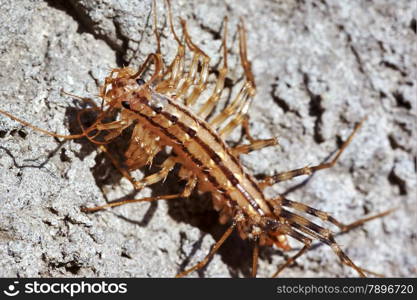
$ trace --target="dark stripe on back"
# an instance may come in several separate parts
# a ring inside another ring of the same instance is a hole
[[[221,145],[222,149],[227,153],[233,162],[237,165],[239,169],[247,178],[252,184],[255,189],[260,193],[263,194],[262,190],[259,187],[248,175],[243,169],[238,159],[233,155],[231,153],[229,149],[219,135],[213,130],[210,127],[209,128],[205,122],[201,122],[201,120],[197,118],[186,109],[182,107],[178,104],[168,97],[155,93],[156,96],[167,101],[168,103],[186,115],[194,121],[200,126],[211,134],[217,143]]]
[[[181,122],[178,122],[178,117],[163,110],[163,106],[152,105],[152,99],[151,101],[144,97],[141,97],[137,92],[132,94],[137,97],[141,103],[172,122],[179,127],[199,144],[220,169],[233,186],[237,188],[242,195],[257,212],[261,215],[265,214],[256,201],[239,183],[239,181],[229,169],[224,165],[220,156],[208,145],[197,136],[197,132],[193,129]],[[229,149],[217,134],[210,128],[193,115],[187,110],[173,102],[172,100],[167,97],[154,93],[153,95],[160,99],[160,102],[167,102],[167,103],[183,113],[197,124],[210,133],[210,134],[237,166],[240,171],[258,192],[263,198],[263,194],[259,187],[243,169],[236,157],[231,154]],[[165,127],[161,126],[150,117],[138,111],[133,110],[154,126],[158,128],[168,137],[180,145],[182,149],[190,158],[202,171],[207,177],[210,182],[217,188],[220,186],[216,179],[211,175],[210,170],[202,168],[202,162],[192,155],[184,145],[183,142],[174,135],[168,132]],[[228,193],[221,193],[228,196],[224,198],[232,199]]]
[[[261,215],[265,214],[256,201],[252,196],[239,185],[239,181],[234,175],[227,167],[222,161],[221,157],[208,145],[201,139],[196,135],[196,131],[192,129],[188,126],[181,122],[175,123],[185,132],[190,135],[190,137],[202,147],[209,156],[222,171],[226,177],[232,184],[235,188],[236,187],[254,209]],[[169,120],[171,115],[170,113],[166,112],[160,113]],[[211,173],[207,172],[206,175]],[[148,107],[152,108],[151,106]],[[190,131],[192,134],[191,136]]]
[[[150,117],[138,111],[135,111],[135,112],[153,126],[159,129],[164,135],[173,140],[179,145],[181,145],[181,149],[197,166],[201,168],[203,164],[200,160],[192,155],[180,140],[174,135],[167,131],[168,130],[156,122]],[[220,186],[215,177],[210,174],[210,170],[203,168],[202,167],[202,172],[207,176],[208,180],[212,183],[214,187],[219,188]],[[223,191],[222,195],[231,203],[233,203],[233,201],[229,194],[224,190]]]

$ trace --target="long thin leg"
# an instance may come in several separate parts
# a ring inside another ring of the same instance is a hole
[[[153,19],[154,33],[157,44],[157,53],[159,54],[161,53],[160,36],[157,26],[158,22],[157,17],[157,13],[156,0],[153,0],[152,3],[153,15]]]
[[[220,131],[219,129],[219,134],[222,138],[226,138],[235,128],[242,124],[246,118],[244,114],[242,113],[237,112],[237,113]]]
[[[247,41],[245,24],[244,23],[243,18],[241,18],[240,23],[238,27],[239,33],[239,44],[240,56],[242,65],[245,72],[245,76],[247,80],[251,85],[252,88],[250,94],[253,97],[256,92],[256,86],[253,74],[251,68],[251,63],[248,58],[247,55]]]
[[[183,34],[187,47],[194,53],[190,68],[185,77],[183,75],[184,71],[185,47],[176,34],[173,26],[171,5],[169,0],[167,1],[169,25],[171,30],[178,45],[177,55],[169,66],[167,71],[162,76],[167,78],[157,85],[156,89],[160,92],[167,93],[172,92],[176,98],[185,97],[187,94],[191,86],[194,86],[190,94],[184,101],[187,106],[192,105],[205,88],[209,70],[209,64],[210,58],[199,48],[193,43],[188,33],[185,20],[181,20]]]
[[[129,172],[122,167],[119,162],[109,151],[105,145],[98,145],[99,149],[109,158],[115,168],[127,179],[134,185],[136,183],[132,176],[131,176]]]
[[[225,135],[242,122],[246,115],[253,97],[256,92],[256,86],[251,68],[251,64],[247,56],[247,47],[246,32],[243,21],[242,19],[238,27],[239,35],[239,43],[240,59],[245,75],[245,81],[243,86],[238,94],[235,98],[222,112],[209,122],[211,126],[218,128],[233,114],[237,114],[236,118],[225,125],[225,126],[220,133]]]
[[[158,92],[163,93],[167,93],[175,91],[178,87],[180,80],[183,76],[184,63],[185,53],[185,47],[177,35],[174,28],[173,23],[172,11],[170,1],[166,0],[166,4],[168,11],[168,21],[171,33],[172,33],[176,42],[178,46],[176,56],[166,70],[163,75],[164,80],[157,84],[155,88]]]
[[[249,92],[251,88],[251,84],[246,81],[241,89],[230,104],[225,107],[225,109],[212,119],[208,122],[212,127],[217,129],[220,128],[223,123],[230,117],[237,113],[238,114],[244,109],[246,110],[250,104]]]
[[[203,119],[204,119],[208,116],[215,106],[220,99],[224,89],[224,85],[226,76],[228,72],[227,48],[227,26],[228,20],[226,16],[224,19],[224,30],[222,42],[223,56],[223,65],[218,72],[219,72],[215,86],[211,96],[205,102],[200,109],[197,114]]]
[[[363,224],[372,220],[383,217],[391,213],[396,210],[396,208],[388,210],[378,214],[372,216],[366,217],[356,221],[349,224],[344,224],[339,221],[327,213],[316,209],[306,205],[302,203],[293,201],[286,198],[280,198],[280,202],[282,206],[289,207],[294,209],[298,211],[304,212],[319,218],[323,221],[327,221],[337,226],[342,232],[346,232]]]
[[[232,148],[232,151],[234,155],[246,154],[252,151],[258,150],[264,148],[264,147],[273,146],[278,144],[278,140],[276,138],[266,139],[254,139],[250,133],[249,120],[249,116],[246,116],[243,121],[242,124],[246,138],[248,139],[250,143],[248,144],[239,145]]]
[[[92,105],[96,110],[100,111],[100,110],[97,105],[92,99],[87,97],[83,97],[70,93],[67,92],[62,89],[61,88],[60,93],[69,96],[73,98],[75,98],[84,102],[86,102]]]
[[[192,106],[205,87],[208,76],[208,71],[209,67],[210,57],[204,53],[201,49],[194,44],[188,32],[186,22],[185,20],[181,19],[181,23],[185,40],[188,47],[194,54],[188,75],[179,90],[176,94],[176,97],[180,97],[182,95],[186,95],[190,87],[194,86],[190,96],[185,99],[185,104],[188,106]],[[197,73],[198,75],[198,81],[197,78]]]
[[[242,122],[242,126],[244,130],[244,132],[248,140],[252,143],[256,142],[255,141],[255,140],[251,134],[250,132],[249,115],[246,115],[246,116]]]
[[[87,132],[84,132],[80,134],[68,135],[62,135],[42,129],[27,122],[16,117],[5,111],[1,110],[0,109],[0,114],[2,114],[17,122],[21,123],[21,124],[34,130],[45,134],[51,136],[59,138],[68,139],[75,139],[82,138],[86,136]]]
[[[249,144],[239,145],[232,148],[232,153],[235,155],[246,154],[256,150],[275,145],[279,144],[278,143],[276,139],[267,139],[263,140],[255,140],[251,143]]]
[[[155,173],[141,179],[141,180],[134,182],[134,186],[136,190],[140,190],[145,187],[153,184],[163,180],[167,177],[169,173],[174,167],[176,163],[176,159],[174,156],[170,156],[163,162],[161,166],[161,170]]]
[[[271,176],[265,178],[259,182],[261,188],[272,185],[279,182],[289,180],[295,177],[303,175],[310,175],[316,171],[330,168],[334,166],[343,152],[351,142],[354,136],[360,128],[365,120],[364,119],[356,125],[353,131],[346,141],[345,141],[337,152],[334,158],[329,162],[314,166],[310,167],[306,167],[284,172]]]
[[[201,261],[197,264],[191,268],[182,272],[178,273],[175,278],[183,277],[196,270],[200,269],[206,265],[210,259],[218,250],[225,241],[230,235],[232,233],[236,226],[236,222],[233,222],[231,225],[225,232],[220,239],[216,242],[211,250],[207,256]]]
[[[375,215],[363,218],[348,224],[344,224],[339,221],[327,213],[316,209],[299,202],[292,201],[285,198],[281,197],[272,200],[276,200],[284,207],[289,207],[297,211],[300,211],[319,218],[323,221],[329,222],[340,228],[340,232],[347,232],[372,220],[383,217],[391,213],[396,210],[396,208],[385,211]],[[297,220],[305,226],[311,229],[310,227],[314,227],[313,231],[318,232],[322,232],[324,237],[329,235],[330,243],[332,238],[334,243],[335,242],[331,234],[328,230],[322,228],[312,223],[308,220],[299,216],[295,215]],[[361,268],[359,269],[365,273],[368,273],[376,276],[383,277],[383,275],[374,272],[366,269]],[[332,246],[332,248],[337,250],[339,246]],[[344,258],[347,262],[346,264],[350,265],[348,259]],[[319,239],[326,243],[330,245],[329,242],[323,241],[320,237]],[[342,253],[341,256],[347,256]]]
[[[244,132],[245,135],[250,142],[254,142],[255,140],[250,133],[249,119],[249,115],[247,113],[250,103],[251,99],[249,98],[246,104],[246,107],[242,107],[241,111],[238,111],[235,117],[219,131],[220,135],[224,138],[232,132],[234,128],[235,128],[240,125],[242,125]]]
[[[284,264],[280,266],[277,270],[272,276],[274,278],[278,276],[283,270],[294,263],[297,258],[301,256],[310,248],[313,240],[293,230],[289,230],[287,233],[288,235],[301,242],[304,244],[303,248],[299,251],[293,256],[288,259],[287,260]]]
[[[249,120],[248,122],[249,117],[247,116],[243,119],[242,125],[246,138],[248,139],[250,143],[248,144],[241,144],[236,146],[232,148],[232,153],[235,155],[246,154],[251,152],[257,150],[267,147],[277,145],[278,143],[277,139],[276,138],[266,139],[254,139],[250,133]],[[223,135],[223,138],[226,138],[230,131]]]
[[[309,220],[301,216],[295,214],[284,209],[281,209],[280,216],[286,219],[291,226],[292,227],[308,235],[313,237],[330,246],[333,251],[339,258],[342,263],[352,268],[362,277],[366,277],[365,272],[367,271],[359,267],[344,253],[340,247],[336,242],[333,235],[330,230],[324,228],[313,223]]]
[[[77,114],[78,121],[80,124],[83,132],[79,134],[67,135],[63,135],[59,134],[40,128],[29,123],[14,116],[6,111],[0,110],[0,114],[2,114],[19,123],[34,130],[53,137],[67,139],[67,140],[74,139],[82,138],[86,137],[87,138],[94,143],[99,144],[105,144],[108,142],[100,142],[92,140],[99,134],[97,133],[92,137],[88,135],[95,130],[101,131],[102,130],[111,130],[116,129],[120,127],[124,126],[118,121],[112,123],[104,124],[101,123],[101,120],[104,116],[106,112],[101,109],[99,109],[92,99],[84,97],[79,96],[65,92],[61,89],[61,93],[62,93],[67,95],[89,103],[93,105],[93,108],[89,109],[85,109],[81,111]],[[91,110],[101,112],[102,114],[96,121],[94,124],[87,128],[85,128],[81,125],[80,118],[81,114]],[[108,141],[116,136],[111,136],[111,138],[109,133]]]
[[[277,277],[283,270],[295,262],[295,260],[301,256],[311,248],[312,244],[312,239],[306,237],[298,232],[294,230],[291,229],[286,231],[286,234],[290,236],[303,243],[304,245],[302,249],[298,251],[295,255],[289,258],[284,264],[280,266],[276,272],[272,275],[273,278]],[[365,269],[361,268],[362,271],[379,277],[383,277],[382,275]]]
[[[252,278],[256,278],[257,272],[258,263],[259,253],[259,243],[258,239],[254,239],[253,243],[254,243],[253,249],[252,260]]]
[[[119,206],[130,203],[147,202],[151,202],[163,199],[166,200],[174,199],[179,198],[184,198],[189,196],[194,189],[197,183],[197,177],[193,177],[188,180],[188,181],[184,189],[181,193],[167,195],[163,195],[151,197],[146,197],[138,199],[132,199],[113,202],[105,205],[89,208],[85,208],[84,206],[81,210],[88,213],[98,211],[107,208]]]

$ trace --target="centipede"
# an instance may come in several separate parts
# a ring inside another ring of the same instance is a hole
[[[341,263],[353,269],[361,277],[378,274],[355,264],[336,241],[335,234],[328,227],[335,226],[342,232],[347,232],[372,220],[388,215],[392,210],[365,217],[348,224],[341,222],[328,213],[282,195],[270,198],[265,195],[264,189],[299,176],[307,176],[334,166],[359,130],[366,119],[359,120],[348,137],[342,144],[330,160],[323,163],[278,173],[258,179],[247,171],[239,156],[267,147],[279,146],[278,138],[256,139],[251,135],[249,117],[251,103],[256,97],[257,86],[252,70],[252,64],[248,57],[247,32],[244,19],[240,19],[237,29],[238,50],[243,80],[235,87],[238,91],[221,111],[214,111],[224,96],[225,82],[229,71],[228,56],[228,18],[224,16],[221,48],[222,62],[214,72],[210,66],[211,58],[194,42],[185,19],[179,19],[181,34],[176,31],[170,1],[166,0],[165,5],[171,39],[177,50],[174,58],[169,63],[165,63],[160,44],[161,37],[158,28],[157,4],[154,0],[152,10],[154,33],[157,49],[147,57],[137,70],[130,67],[113,68],[98,90],[102,105],[95,104],[93,100],[64,92],[68,96],[80,99],[92,107],[78,112],[77,119],[81,129],[80,134],[62,135],[45,130],[21,119],[8,112],[0,110],[1,114],[38,132],[64,140],[87,139],[107,155],[118,172],[132,184],[133,188],[137,191],[154,184],[163,182],[174,169],[178,167],[178,178],[186,184],[181,192],[177,193],[111,202],[104,205],[80,208],[84,213],[89,214],[131,203],[187,198],[194,191],[210,194],[214,208],[218,213],[218,222],[227,228],[221,237],[217,240],[203,260],[188,268],[179,271],[176,277],[184,277],[205,267],[234,231],[252,246],[251,276],[256,277],[257,273],[260,247],[274,247],[283,251],[291,251],[290,238],[302,245],[297,252],[283,261],[271,277],[277,277],[310,249],[315,240],[329,246]],[[171,150],[156,172],[140,179],[135,178],[131,173],[152,164],[156,156],[167,148]],[[107,146],[128,130],[130,134],[123,161],[115,158]],[[236,128],[241,128],[245,139],[237,145],[231,146],[225,141]],[[91,111],[97,114],[93,125],[84,126],[82,120],[84,115]],[[213,73],[217,76],[214,84],[209,84],[208,77]],[[204,103],[196,108],[197,101]]]

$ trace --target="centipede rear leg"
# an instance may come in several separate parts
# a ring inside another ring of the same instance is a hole
[[[298,212],[302,212],[320,219],[324,222],[328,222],[338,227],[341,232],[346,232],[363,224],[372,220],[383,217],[394,211],[393,209],[368,217],[366,217],[346,225],[325,212],[318,210],[299,202],[292,201],[283,197],[276,198],[280,204],[277,208],[279,211],[279,215],[285,219],[292,228],[324,243],[330,246],[333,251],[339,258],[342,263],[352,268],[362,277],[366,277],[366,273],[380,276],[379,274],[365,269],[358,266],[344,253],[339,245],[335,240],[334,235],[331,231],[316,224],[306,218],[285,209],[287,207],[292,209]],[[301,254],[296,254],[297,257],[293,257],[292,261],[306,251],[305,249]],[[279,269],[275,276],[283,269]]]
[[[390,209],[375,215],[363,218],[348,224],[345,224],[339,221],[326,212],[319,210],[307,205],[303,204],[303,203],[290,200],[284,197],[280,197],[278,201],[282,206],[291,208],[295,210],[300,211],[318,218],[325,222],[328,222],[338,227],[341,232],[346,232],[351,230],[364,224],[365,223],[375,219],[384,217],[394,211],[396,209]]]
[[[333,233],[331,231],[320,226],[301,216],[284,209],[282,209],[280,215],[280,216],[284,218],[292,228],[324,243],[331,247],[334,253],[338,256],[340,261],[344,264],[352,268],[362,277],[366,277],[365,270],[357,266],[343,251],[337,242],[335,241]]]

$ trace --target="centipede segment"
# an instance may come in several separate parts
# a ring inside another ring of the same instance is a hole
[[[240,19],[238,30],[239,55],[244,77],[236,94],[217,115],[212,113],[222,98],[229,69],[227,40],[228,36],[227,17],[223,21],[222,62],[213,85],[209,85],[208,78],[210,74],[210,57],[196,45],[188,31],[186,20],[180,19],[182,33],[181,37],[175,30],[170,1],[166,1],[168,26],[177,50],[174,59],[166,66],[162,57],[156,10],[156,1],[153,1],[154,32],[157,45],[156,52],[150,54],[138,71],[128,67],[113,69],[98,92],[104,103],[99,107],[90,99],[67,94],[89,103],[93,107],[79,112],[78,117],[82,132],[74,135],[59,135],[36,127],[4,111],[0,113],[39,132],[63,139],[87,138],[108,156],[120,173],[130,181],[136,190],[163,181],[174,168],[179,165],[179,177],[187,182],[183,191],[173,194],[126,200],[90,208],[82,208],[86,212],[92,212],[129,203],[165,200],[187,197],[195,190],[211,193],[214,207],[219,213],[219,222],[229,227],[202,261],[186,270],[180,270],[176,277],[182,277],[205,266],[235,229],[241,238],[250,240],[253,245],[252,275],[256,277],[260,246],[275,246],[284,250],[291,250],[287,236],[303,244],[302,248],[279,267],[273,277],[277,276],[310,249],[314,239],[330,246],[342,263],[352,268],[361,276],[374,273],[357,266],[344,252],[335,240],[334,235],[330,230],[314,223],[314,218],[323,224],[334,225],[344,232],[371,220],[388,215],[388,211],[345,225],[327,213],[281,196],[269,199],[262,193],[265,187],[303,175],[308,175],[334,166],[363,123],[359,122],[331,161],[315,166],[282,172],[258,181],[243,168],[238,156],[266,147],[279,144],[275,138],[260,140],[250,135],[248,111],[256,93],[256,84],[248,56],[245,23]],[[172,151],[160,166],[160,171],[138,180],[132,176],[131,172],[151,164],[158,153],[170,146]],[[132,131],[124,161],[118,161],[105,145],[111,143],[129,127]],[[249,143],[230,147],[224,142],[230,133],[241,125]],[[92,126],[85,128],[82,124],[83,115],[91,110],[98,116]],[[213,86],[206,99],[201,99],[204,91],[209,90]],[[193,108],[198,101],[203,103],[198,109]],[[111,116],[116,116],[115,121],[105,122]],[[185,58],[191,56],[191,62]]]

